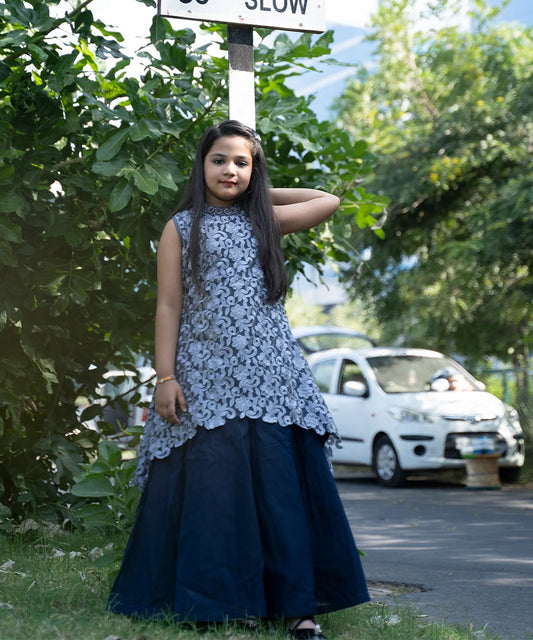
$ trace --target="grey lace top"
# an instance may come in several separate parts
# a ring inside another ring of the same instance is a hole
[[[222,426],[227,419],[237,417],[261,418],[266,422],[277,422],[283,426],[294,425],[336,438],[336,428],[300,348],[293,337],[281,302],[267,303],[263,272],[258,259],[257,243],[248,215],[237,207],[208,207],[203,211],[201,224],[199,277],[202,291],[193,284],[189,254],[189,242],[192,214],[188,211],[178,212],[173,219],[182,243],[183,306],[178,339],[175,372],[186,398],[188,411],[180,416],[180,425],[174,425],[166,421],[156,412],[152,401],[139,450],[135,482],[143,488],[151,459],[168,457],[172,448],[181,445],[195,435],[198,425],[210,429]]]

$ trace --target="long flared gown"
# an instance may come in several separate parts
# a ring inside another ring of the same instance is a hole
[[[333,611],[365,602],[369,599],[360,559],[334,481],[324,447],[337,439],[335,426],[300,349],[292,335],[281,302],[267,303],[263,273],[258,260],[256,240],[247,213],[236,207],[207,207],[202,214],[200,254],[200,289],[193,285],[189,255],[191,212],[182,210],[173,219],[182,243],[183,306],[176,357],[176,374],[188,403],[188,412],[180,415],[180,425],[171,425],[158,415],[152,403],[139,451],[136,479],[143,492],[136,519],[108,604],[111,611],[142,617],[197,621],[220,621],[247,618],[287,618]]]

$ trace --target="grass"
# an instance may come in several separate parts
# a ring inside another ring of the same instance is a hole
[[[111,536],[75,533],[41,537],[18,536],[14,538],[0,537],[0,640],[156,640],[193,640],[221,638],[228,640],[280,640],[286,638],[285,628],[281,624],[271,629],[261,627],[254,630],[246,630],[233,624],[201,629],[171,622],[152,622],[130,619],[107,612],[105,607],[110,584],[110,571],[96,567],[91,557],[91,549],[114,542]],[[362,639],[367,640],[484,640],[488,637],[482,630],[464,629],[429,622],[412,609],[383,603],[370,603],[355,608],[319,617],[328,640]]]

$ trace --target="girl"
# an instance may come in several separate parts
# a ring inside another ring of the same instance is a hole
[[[155,348],[157,384],[139,453],[136,480],[143,492],[137,516],[109,602],[111,611],[152,618],[170,615],[172,619],[211,622],[256,618],[288,620],[290,634],[300,640],[325,638],[311,616],[368,601],[368,595],[359,557],[323,448],[326,440],[337,438],[335,427],[301,351],[292,335],[281,303],[288,286],[279,235],[311,228],[331,216],[340,204],[337,197],[314,189],[269,189],[264,155],[256,132],[236,121],[227,121],[208,130],[199,145],[185,198],[163,232],[158,250],[158,289]]]

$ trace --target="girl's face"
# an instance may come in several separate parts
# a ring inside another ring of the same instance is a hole
[[[253,160],[252,153],[252,143],[245,138],[238,136],[224,136],[214,142],[204,159],[204,176],[206,188],[206,201],[209,205],[218,206],[231,206],[242,195],[249,185],[252,171]]]

